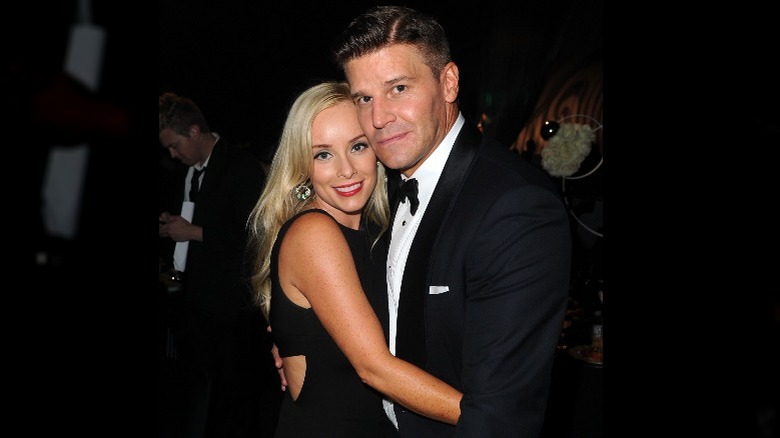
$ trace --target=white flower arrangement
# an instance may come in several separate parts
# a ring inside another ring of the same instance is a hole
[[[558,177],[567,177],[573,175],[579,168],[583,161],[591,151],[591,145],[595,137],[593,130],[589,125],[571,123],[561,124],[557,132],[550,138],[549,143],[541,152],[541,162],[542,166],[550,175]]]

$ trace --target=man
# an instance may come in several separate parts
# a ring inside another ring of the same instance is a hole
[[[184,385],[189,398],[185,403],[188,430],[201,437],[205,426],[206,436],[272,436],[280,399],[279,382],[270,353],[271,342],[262,313],[253,307],[244,250],[248,236],[245,223],[263,188],[265,176],[261,160],[249,150],[236,147],[211,130],[202,112],[192,100],[166,92],[159,99],[159,142],[175,158],[188,166],[177,191],[178,201],[172,211],[179,212],[184,201],[194,203],[191,220],[167,211],[160,215],[159,235],[187,245],[184,260],[174,254],[174,266],[183,273],[183,298],[180,309],[181,320],[174,325],[177,358],[191,367],[193,379]],[[208,416],[201,414],[208,408]]]
[[[430,420],[386,401],[386,412],[399,428],[401,436],[447,437],[451,436],[528,437],[540,436],[548,394],[554,355],[563,322],[570,275],[571,239],[567,212],[550,178],[502,145],[483,141],[476,124],[467,123],[458,108],[459,70],[451,58],[445,32],[437,21],[406,7],[382,6],[373,8],[352,21],[335,46],[335,60],[343,70],[357,106],[360,124],[380,161],[394,171],[388,181],[394,211],[387,266],[389,321],[380,316],[389,336],[390,349],[397,356],[410,361],[464,392],[457,427]]]

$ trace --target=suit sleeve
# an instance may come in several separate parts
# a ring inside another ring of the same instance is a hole
[[[526,184],[496,199],[485,213],[477,234],[469,248],[466,264],[467,291],[465,310],[462,383],[464,395],[461,405],[462,412],[457,429],[457,436],[470,437],[538,436],[543,422],[555,349],[561,332],[569,286],[571,251],[571,239],[567,211],[553,192]]]

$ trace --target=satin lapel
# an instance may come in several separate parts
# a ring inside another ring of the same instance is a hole
[[[397,356],[413,363],[421,367],[425,366],[425,310],[427,293],[427,279],[431,250],[438,236],[439,227],[448,215],[452,207],[453,201],[459,192],[474,158],[480,139],[479,130],[469,130],[469,126],[464,126],[455,142],[421,223],[415,235],[405,267],[399,306],[397,338]]]

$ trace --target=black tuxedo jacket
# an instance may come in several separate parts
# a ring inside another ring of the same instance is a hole
[[[415,363],[463,392],[461,415],[457,428],[398,408],[401,437],[530,437],[539,435],[543,421],[554,355],[562,327],[569,286],[571,250],[570,226],[566,208],[549,176],[500,144],[493,142],[481,144],[481,132],[467,123],[460,132],[411,246],[402,282],[398,320],[397,355]],[[393,172],[388,180],[392,206],[398,206],[397,186],[400,175]]]
[[[251,290],[248,280],[247,261],[244,257],[248,238],[246,223],[252,209],[259,198],[265,183],[265,173],[258,155],[249,149],[241,148],[228,142],[222,136],[214,147],[201,183],[200,191],[194,209],[192,223],[203,227],[203,241],[189,241],[185,274],[185,304],[190,308],[203,312],[208,316],[227,321],[236,317],[240,309],[251,305]],[[175,214],[179,212],[183,201],[187,167],[182,167],[179,181]]]

